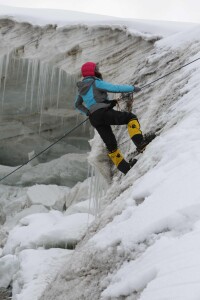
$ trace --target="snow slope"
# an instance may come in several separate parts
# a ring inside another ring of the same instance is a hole
[[[169,300],[173,299],[190,300],[196,300],[200,298],[199,280],[200,276],[199,267],[199,251],[200,193],[199,186],[200,138],[199,127],[200,59],[193,64],[149,87],[136,98],[133,109],[138,114],[143,131],[157,131],[159,135],[148,147],[135,166],[126,176],[115,175],[114,181],[106,195],[102,200],[104,206],[99,217],[90,229],[90,234],[83,240],[74,256],[73,264],[58,277],[55,285],[50,288],[41,299],[116,299]],[[180,33],[157,42],[154,50],[146,57],[145,66],[137,66],[141,82],[145,84],[184,64],[200,57],[200,27],[186,33]],[[127,158],[132,153],[134,147],[127,144],[121,147]],[[119,143],[128,138],[116,128]],[[66,282],[63,288],[63,276]],[[61,285],[63,291],[60,296]]]
[[[3,225],[0,231],[1,250],[0,267],[0,285],[6,289],[12,283],[14,300],[62,300],[78,300],[82,299],[93,300],[140,300],[200,300],[199,281],[200,277],[199,264],[200,192],[199,187],[200,167],[199,97],[200,91],[200,60],[190,65],[146,88],[135,97],[132,110],[139,118],[143,132],[155,131],[159,135],[147,148],[134,167],[125,177],[112,167],[108,169],[108,162],[102,154],[103,145],[97,133],[91,142],[92,148],[89,159],[109,181],[111,172],[112,182],[106,190],[104,183],[93,178],[91,182],[97,197],[105,187],[105,194],[97,204],[94,210],[99,209],[98,214],[93,210],[90,180],[86,180],[72,188],[35,186],[28,188],[12,187],[1,185],[0,203],[3,207],[0,216],[0,220]],[[102,63],[107,76],[111,81],[135,83],[142,86],[194,59],[200,58],[200,27],[171,35],[156,42],[154,33],[148,41],[143,33],[124,36],[124,31],[115,32],[116,47],[105,48],[109,45],[109,39],[97,39],[101,28],[97,26],[92,33],[96,38],[91,58],[99,60],[99,53],[103,54]],[[135,148],[129,139],[125,126],[114,128],[120,147],[126,158],[130,158]],[[87,46],[74,64],[77,68],[79,63],[86,58]],[[74,251],[66,249],[74,237],[75,241],[72,246],[79,242]],[[41,164],[38,173],[34,168],[35,176],[41,176]],[[47,196],[53,190],[55,199]],[[89,36],[82,31],[82,39]],[[56,174],[56,163],[52,162],[54,170]],[[122,108],[127,109],[125,102]],[[30,182],[34,173],[30,175]]]

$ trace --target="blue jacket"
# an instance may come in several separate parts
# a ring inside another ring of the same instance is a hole
[[[85,114],[89,113],[88,112],[92,113],[100,108],[109,107],[110,105],[107,92],[115,93],[132,92],[134,91],[134,86],[128,85],[115,85],[104,81],[96,77],[85,77],[82,81],[77,83],[78,90],[79,94],[76,99],[75,103],[75,107],[80,111]]]

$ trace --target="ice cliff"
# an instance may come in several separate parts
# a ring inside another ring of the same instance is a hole
[[[0,235],[2,256],[0,260],[0,279],[1,287],[7,288],[12,286],[13,300],[64,300],[100,300],[137,300],[169,300],[173,299],[194,300],[200,298],[199,248],[200,194],[199,187],[200,137],[199,126],[200,60],[147,87],[135,97],[130,109],[138,116],[144,133],[152,131],[157,133],[157,138],[149,145],[132,170],[125,176],[118,173],[111,165],[105,154],[105,148],[97,134],[89,131],[88,125],[42,158],[36,166],[27,166],[1,186],[1,228]],[[75,81],[80,77],[79,70],[81,64],[88,60],[99,62],[104,77],[108,82],[136,84],[142,86],[195,59],[200,57],[200,27],[161,38],[154,34],[139,32],[130,33],[125,27],[111,25],[97,26],[78,25],[59,27],[49,25],[42,27],[5,18],[0,20],[1,40],[0,50],[1,98],[1,147],[0,156],[2,177],[17,164],[22,163],[30,150],[38,151],[77,123],[77,115],[72,108],[75,94]],[[114,128],[121,150],[128,160],[136,148],[129,140],[125,125]],[[87,161],[94,166],[92,178],[86,179],[88,170]],[[89,148],[86,144],[90,137],[91,151],[87,154]],[[128,109],[125,101],[120,109]]]
[[[102,70],[106,75],[107,80],[113,79],[117,82],[126,82],[129,76],[129,72],[133,72],[140,57],[152,49],[152,42],[150,37],[146,37],[147,41],[139,36],[133,37],[126,31],[117,26],[112,27],[108,26],[95,27],[79,25],[57,28],[51,24],[44,27],[34,26],[27,23],[21,23],[8,19],[1,19],[0,71],[1,83],[0,95],[1,99],[1,136],[0,161],[2,165],[15,166],[28,160],[27,154],[33,151],[37,153],[61,136],[69,129],[77,124],[77,114],[74,109],[74,101],[76,90],[75,82],[80,76],[80,65],[88,59],[98,61],[102,66]],[[87,125],[82,127],[67,139],[63,140],[39,158],[39,162],[46,162],[63,154],[84,152],[90,148],[87,141],[91,134]],[[14,181],[19,180],[20,173],[5,182],[10,184]],[[130,66],[129,56],[133,49],[135,53]],[[140,53],[140,45],[143,49],[143,53]],[[41,178],[40,183],[45,183]],[[78,121],[83,120],[79,116]],[[158,38],[153,36],[152,40]],[[0,173],[4,175],[5,171]]]

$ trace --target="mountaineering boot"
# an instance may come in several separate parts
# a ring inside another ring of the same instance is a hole
[[[127,125],[128,127],[128,131],[131,138],[136,147],[138,152],[142,152],[145,148],[146,147],[146,143],[144,141],[143,134],[142,136],[142,131],[140,129],[140,125],[137,119],[131,119]]]
[[[108,155],[111,159],[114,164],[115,164],[119,171],[120,171],[125,174],[129,171],[131,167],[129,163],[125,161],[121,152],[119,149],[117,149],[112,152],[108,153]]]
[[[139,137],[140,138],[140,142],[136,145],[137,149],[138,152],[141,153],[145,150],[146,146],[157,136],[153,133],[150,134],[148,134],[141,137],[143,138]]]
[[[140,125],[137,119],[132,119],[128,124],[128,131],[131,138],[136,147],[138,152],[141,153],[144,151],[146,147],[156,136],[155,134],[151,134],[144,136],[143,135],[141,130],[140,129]]]
[[[137,119],[132,119],[132,121],[131,119],[127,125],[129,134],[131,139],[136,135],[142,135],[142,131],[140,129],[140,125]]]
[[[131,159],[129,162],[130,168],[131,168],[136,164],[137,160],[138,159]]]

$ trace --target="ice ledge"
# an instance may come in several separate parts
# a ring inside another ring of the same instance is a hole
[[[34,25],[44,26],[48,24],[53,24],[57,27],[70,26],[76,25],[81,26],[86,25],[90,27],[93,26],[105,26],[118,28],[122,30],[127,30],[131,34],[140,34],[144,37],[148,38],[153,35],[154,39],[157,35],[157,39],[174,34],[189,29],[195,25],[194,23],[173,22],[165,21],[141,20],[137,19],[117,18],[117,17],[94,14],[72,11],[65,10],[47,9],[36,9],[30,8],[14,7],[4,6],[0,5],[0,18],[7,18],[19,22],[27,22]]]

